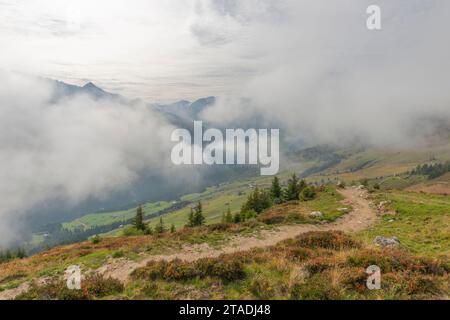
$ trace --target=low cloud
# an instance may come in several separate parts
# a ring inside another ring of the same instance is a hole
[[[15,226],[18,220],[25,218],[25,213],[36,206],[55,199],[61,200],[69,206],[77,204],[89,198],[106,199],[115,192],[129,188],[142,171],[162,173],[168,168],[171,126],[159,115],[144,105],[127,106],[104,100],[95,101],[86,95],[81,95],[62,100],[55,104],[48,103],[53,94],[53,86],[48,82],[9,73],[0,73],[0,149],[0,201],[2,205],[0,209],[0,246],[14,240],[17,230]]]
[[[420,121],[428,118],[450,119],[450,92],[447,87],[450,73],[450,44],[445,38],[450,22],[450,4],[446,1],[377,1],[382,10],[382,31],[369,31],[366,27],[366,8],[372,2],[348,0],[335,2],[311,1],[283,1],[286,16],[282,23],[268,25],[255,10],[253,22],[247,26],[246,38],[235,42],[236,47],[251,45],[261,64],[260,72],[238,90],[219,98],[216,108],[210,108],[202,115],[206,120],[220,122],[250,121],[256,117],[261,117],[283,128],[288,135],[311,143],[350,142],[356,140],[375,145],[409,146],[420,141],[424,134],[431,131],[430,122]],[[222,19],[230,20],[230,14]]]

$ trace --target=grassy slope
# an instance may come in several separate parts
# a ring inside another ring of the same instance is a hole
[[[369,243],[377,236],[381,236],[390,237],[394,236],[398,237],[404,247],[409,251],[415,254],[426,256],[445,256],[450,257],[450,197],[444,196],[396,191],[385,192],[375,196],[375,200],[378,204],[381,201],[391,201],[389,208],[395,212],[395,215],[388,214],[383,217],[382,222],[373,228],[362,233],[362,237]]]
[[[339,202],[343,199],[331,189],[326,192],[320,193],[317,199],[307,202],[294,202],[289,204],[295,214],[296,219],[291,219],[294,213],[287,211],[277,212],[278,216],[285,218],[277,223],[271,220],[265,221],[265,217],[270,217],[278,208],[270,209],[255,220],[242,224],[232,225],[223,230],[216,230],[213,225],[195,229],[181,229],[175,234],[168,233],[163,235],[128,237],[113,237],[105,238],[98,244],[87,242],[54,248],[46,252],[21,260],[15,260],[11,262],[2,264],[0,270],[0,291],[15,286],[24,281],[43,276],[51,276],[60,274],[69,266],[75,264],[81,265],[83,269],[96,269],[112,258],[125,257],[132,260],[140,260],[145,255],[167,253],[180,250],[186,244],[207,243],[212,246],[223,245],[229,237],[238,234],[250,236],[256,233],[262,228],[270,228],[287,223],[315,223],[306,215],[313,210],[323,210],[327,221],[345,213],[335,210],[343,205]]]
[[[63,227],[69,230],[73,230],[79,228],[86,230],[94,227],[103,226],[118,222],[123,222],[128,220],[134,217],[136,212],[135,208],[127,210],[112,212],[98,213],[86,215],[82,217],[69,222],[63,224]],[[168,208],[172,205],[168,202],[162,202],[147,203],[143,207],[146,214],[150,214],[158,212]]]
[[[423,180],[416,184],[409,186],[408,190],[413,191],[429,193],[446,195],[450,195],[450,172],[444,175],[435,179],[429,180]]]
[[[268,222],[273,221],[281,222],[285,223],[289,222],[298,223],[308,223],[312,224],[320,222],[330,222],[334,221],[352,210],[352,206],[342,204],[343,196],[336,192],[335,187],[327,187],[324,192],[320,192],[318,197],[311,201],[305,202],[293,201],[270,208],[259,218]],[[323,218],[312,218],[308,215],[314,211],[319,211],[323,213]]]
[[[419,164],[427,163],[432,156],[440,161],[450,160],[450,143],[444,143],[410,150],[388,149],[369,149],[361,151],[345,151],[346,159],[336,166],[314,176],[314,180],[329,179],[327,178],[343,180],[349,182],[360,180],[366,178],[388,177],[401,174],[414,168]]]

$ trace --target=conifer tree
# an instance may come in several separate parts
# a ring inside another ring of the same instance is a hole
[[[286,188],[284,196],[286,201],[290,201],[297,200],[299,199],[300,187],[298,179],[296,175],[297,174],[293,174],[291,178],[288,181],[287,188]]]
[[[277,176],[276,175],[273,179],[271,187],[270,192],[272,199],[281,199],[282,195],[282,188],[281,188],[279,180]]]
[[[254,211],[258,214],[268,208],[272,205],[272,202],[270,196],[268,192],[264,190],[261,190],[257,187],[255,187],[254,191],[249,195],[246,201],[243,205],[241,209],[241,213],[245,213],[245,212],[253,210]]]
[[[143,211],[142,206],[139,206],[137,209],[134,224],[135,228],[138,230],[144,231],[145,229],[145,225],[143,221],[144,217],[143,216]]]
[[[195,210],[194,217],[194,226],[200,226],[204,224],[205,218],[203,215],[202,208],[202,203],[200,202],[198,202],[198,204]]]
[[[158,234],[164,233],[166,230],[163,220],[163,219],[161,216],[160,219],[158,223],[155,227],[155,232]]]
[[[192,207],[190,210],[190,212],[188,218],[188,223],[187,221],[186,227],[190,227],[191,228],[195,226],[194,223],[194,211]]]

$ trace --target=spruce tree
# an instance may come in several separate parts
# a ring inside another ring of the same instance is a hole
[[[291,201],[300,199],[299,198],[300,188],[298,179],[297,178],[296,174],[293,174],[291,178],[288,180],[288,184],[284,195],[286,201]]]
[[[246,201],[243,205],[241,209],[241,213],[245,213],[248,211],[254,211],[258,214],[260,213],[271,206],[272,204],[271,198],[268,192],[264,190],[261,190],[257,187],[255,187],[254,191],[249,195]]]
[[[204,224],[205,218],[203,215],[201,202],[198,202],[197,206],[195,208],[191,208],[191,210],[188,217],[188,221],[186,225],[186,227],[191,227],[189,228],[200,226]]]
[[[26,253],[24,249],[23,248],[19,248],[17,252],[17,258],[22,259],[26,257]]]
[[[8,261],[12,260],[13,256],[10,250],[8,249],[7,248],[5,255],[5,260]]]
[[[164,233],[166,231],[165,226],[163,220],[163,219],[161,216],[160,219],[158,223],[155,227],[155,232],[158,234]]]
[[[194,219],[194,226],[200,226],[204,224],[205,218],[203,215],[202,209],[202,205],[201,202],[199,202],[196,209],[195,208]]]
[[[141,231],[145,231],[145,225],[143,221],[144,217],[143,216],[143,211],[142,206],[139,206],[137,209],[135,218],[134,225],[136,229]]]
[[[191,228],[195,226],[194,215],[194,211],[192,207],[190,210],[190,212],[188,218],[188,223],[187,221],[186,227],[190,227]]]
[[[279,180],[277,176],[275,176],[272,182],[272,185],[270,190],[270,194],[273,200],[274,199],[281,199],[282,195],[282,188],[281,188]]]

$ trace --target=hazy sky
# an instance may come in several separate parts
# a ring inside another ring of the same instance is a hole
[[[320,48],[322,55],[340,55],[344,59],[353,59],[369,54],[376,55],[380,53],[379,49],[361,45],[361,32],[365,32],[366,7],[370,4],[381,4],[384,22],[409,23],[406,17],[413,17],[424,11],[438,11],[443,1],[433,0],[356,1],[352,0],[329,1],[281,0],[121,0],[0,0],[0,68],[27,72],[59,79],[78,84],[91,80],[108,89],[132,97],[141,97],[147,100],[160,102],[182,99],[192,99],[207,95],[221,95],[232,92],[255,77],[282,66],[286,58],[290,61],[292,54],[304,53],[298,56],[307,67],[310,58],[314,58]],[[394,30],[385,30],[388,47],[396,39]],[[336,39],[342,39],[349,42],[347,47],[335,44]],[[290,42],[295,50],[291,51]],[[357,36],[356,41],[351,35]]]
[[[245,0],[239,5],[233,1],[175,0],[95,0],[75,0],[71,1],[51,0],[1,0],[0,5],[0,68],[24,71],[80,84],[92,80],[112,91],[117,91],[132,97],[141,97],[151,101],[174,100],[185,98],[191,99],[206,95],[218,95],[231,89],[245,79],[258,72],[261,52],[253,48],[255,39],[249,39],[248,31],[256,18],[271,24],[282,18],[282,2]]]

